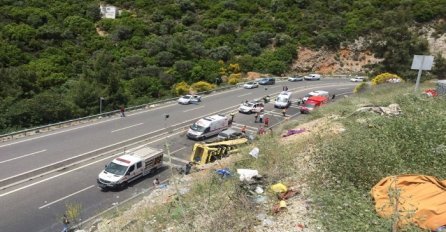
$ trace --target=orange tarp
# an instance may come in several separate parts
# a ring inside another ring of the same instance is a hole
[[[375,201],[375,209],[380,216],[388,218],[399,214],[399,226],[409,223],[413,223],[424,229],[435,230],[441,226],[446,225],[446,180],[441,181],[432,176],[416,175],[403,175],[399,176],[391,176],[383,179],[372,188],[371,193]]]

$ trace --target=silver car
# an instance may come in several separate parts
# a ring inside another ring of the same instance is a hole
[[[257,82],[248,82],[244,84],[243,87],[243,88],[248,89],[258,88],[259,86]]]
[[[293,77],[289,77],[288,80],[288,81],[293,82],[299,81],[303,81],[303,77],[299,76],[291,76]]]
[[[188,104],[201,102],[201,96],[197,95],[183,95],[185,96],[181,96],[178,100],[178,103],[181,104]]]

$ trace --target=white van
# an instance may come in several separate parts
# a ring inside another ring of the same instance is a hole
[[[329,92],[321,90],[315,90],[317,91],[313,91],[304,96],[302,99],[304,102],[310,97],[313,96],[323,96],[327,97],[328,100],[329,96]]]
[[[205,117],[199,120],[193,124],[190,128],[187,133],[187,137],[190,139],[196,140],[205,139],[214,135],[218,134],[229,127],[229,120],[226,116],[220,115],[214,115],[206,117]]]
[[[287,91],[282,91],[275,100],[274,107],[279,108],[287,108],[289,107],[291,103],[291,99],[292,93]]]
[[[159,169],[163,164],[163,150],[149,147],[144,147],[132,152],[126,152],[112,161],[106,165],[104,170],[98,175],[97,182],[100,188],[104,190],[109,189],[116,189],[126,187],[126,185],[135,180],[153,172],[155,170]]]

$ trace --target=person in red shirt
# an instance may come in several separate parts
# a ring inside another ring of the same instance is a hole
[[[268,127],[269,125],[269,117],[265,117],[264,121],[265,127]]]

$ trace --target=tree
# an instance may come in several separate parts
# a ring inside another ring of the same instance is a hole
[[[437,54],[434,59],[434,66],[432,70],[432,72],[435,76],[436,74],[437,79],[443,80],[446,79],[446,59],[441,56],[441,54]]]

